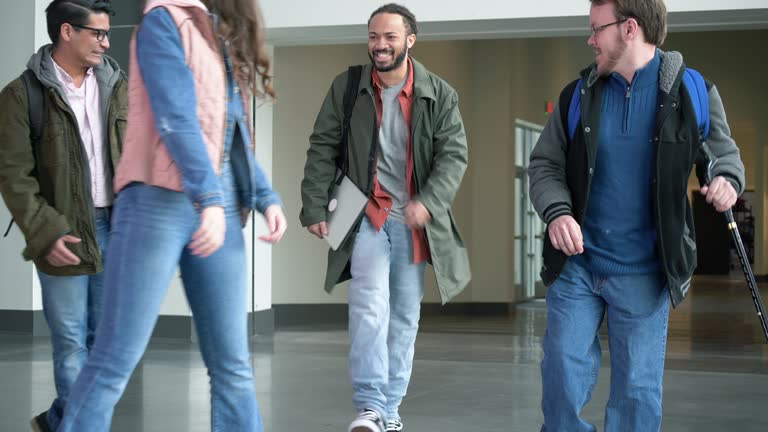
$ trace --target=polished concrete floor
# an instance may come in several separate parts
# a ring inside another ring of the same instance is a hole
[[[546,312],[543,303],[535,302],[516,307],[507,317],[428,317],[422,321],[411,388],[401,410],[408,432],[463,432],[538,431],[541,421],[539,364],[541,357],[540,343],[545,327]],[[768,349],[754,315],[752,302],[742,281],[711,278],[697,278],[687,303],[671,314],[664,394],[664,431],[739,432],[768,431]],[[279,328],[272,339],[256,338],[252,344],[257,390],[267,432],[343,432],[352,413],[346,365],[347,337],[342,327]],[[116,411],[112,431],[127,432],[209,431],[208,385],[207,374],[194,344],[176,341],[153,341]],[[50,349],[47,340],[0,334],[0,432],[26,431],[29,417],[46,408],[54,394],[51,372]],[[607,399],[610,368],[608,354],[604,353],[603,369],[592,402],[584,409],[584,416],[602,429],[603,408]],[[768,298],[768,285],[762,289]]]

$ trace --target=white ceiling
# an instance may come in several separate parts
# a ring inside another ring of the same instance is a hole
[[[437,22],[419,22],[419,40],[455,40],[571,36],[587,36],[588,16],[578,17],[557,17]],[[673,12],[669,14],[669,32],[768,29],[768,8],[719,11]],[[358,43],[365,38],[366,30],[365,24],[359,25],[269,28],[267,32],[269,43],[278,46],[323,45]]]

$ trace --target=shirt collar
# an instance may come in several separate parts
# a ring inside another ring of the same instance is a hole
[[[412,96],[414,87],[414,70],[412,62],[410,56],[408,56],[407,61],[408,71],[406,81],[401,92],[404,95],[409,98]],[[372,78],[372,83],[374,87],[377,91],[381,91],[384,87],[376,70],[373,67]]]
[[[636,71],[633,78],[633,86],[637,88],[643,88],[657,85],[659,76],[661,59],[660,61],[660,50],[656,49],[654,57],[645,65]],[[616,72],[612,73],[613,78],[619,82],[623,87],[626,82],[626,79]]]
[[[52,62],[54,66],[55,74],[56,72],[57,77],[62,83],[70,85],[74,85],[74,80],[71,75],[67,72],[51,57]],[[86,79],[93,75],[94,72],[92,67],[87,69],[86,74]]]

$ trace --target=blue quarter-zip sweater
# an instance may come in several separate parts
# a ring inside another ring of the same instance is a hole
[[[203,207],[224,204],[219,180],[214,171],[205,146],[196,112],[196,99],[194,78],[186,62],[186,57],[176,23],[165,8],[156,8],[143,18],[137,37],[137,59],[158,130],[164,130],[159,126],[172,123],[173,127],[161,138],[181,172],[184,190],[191,200]],[[227,69],[228,84],[227,93],[228,102],[225,152],[222,163],[231,163],[237,186],[240,205],[263,212],[271,205],[281,205],[280,197],[273,191],[264,172],[256,162],[250,147],[251,141],[240,96],[232,72],[232,65],[224,49],[222,51]]]
[[[607,80],[602,102],[597,158],[585,217],[582,228],[584,239],[584,255],[575,257],[576,262],[596,274],[605,276],[650,273],[658,270],[657,235],[654,214],[652,181],[656,154],[653,137],[659,88],[659,71],[660,61],[658,50],[655,56],[645,67],[637,70],[630,85],[619,73],[612,73]]]

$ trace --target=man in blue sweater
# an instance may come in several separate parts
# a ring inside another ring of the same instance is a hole
[[[595,427],[579,417],[596,383],[602,355],[598,334],[604,315],[608,322],[611,362],[611,390],[605,416],[605,431],[659,431],[661,427],[662,381],[670,300],[676,307],[686,296],[696,261],[693,221],[687,194],[687,181],[694,163],[704,166],[697,115],[689,91],[681,81],[685,68],[681,54],[659,50],[666,34],[666,8],[662,0],[592,0],[590,15],[591,34],[587,42],[595,54],[595,63],[583,71],[580,79],[566,87],[530,158],[530,198],[541,217],[548,225],[545,237],[543,279],[549,286],[547,294],[548,313],[542,364],[544,431],[595,431]],[[709,185],[702,177],[702,195],[721,213],[732,206],[744,187],[744,168],[726,122],[722,101],[714,84],[706,83],[711,126],[707,142],[717,160]],[[573,135],[567,111],[575,91],[581,106]]]

